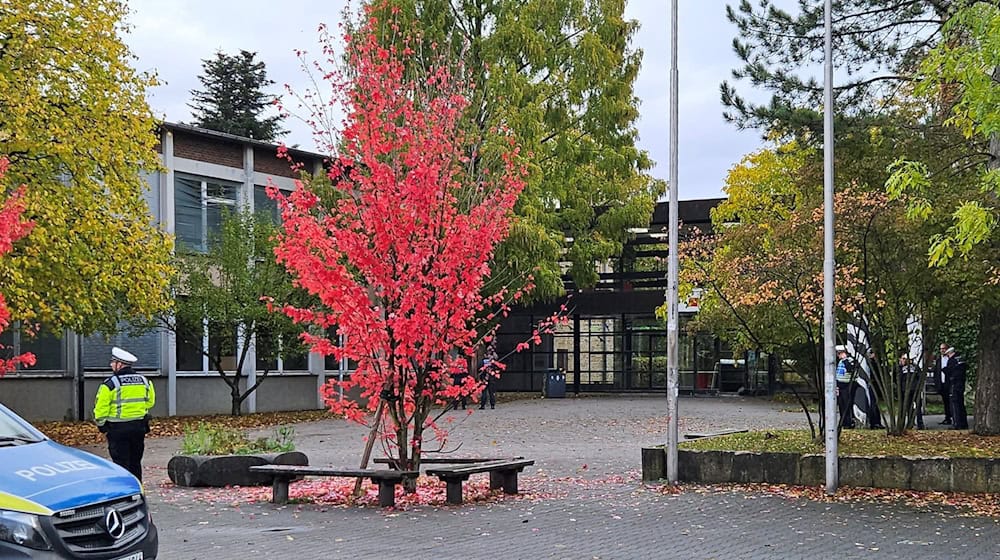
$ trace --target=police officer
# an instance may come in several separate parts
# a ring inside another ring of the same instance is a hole
[[[854,393],[857,386],[855,382],[856,372],[855,364],[848,356],[846,347],[838,344],[835,348],[838,360],[836,371],[837,399],[841,417],[840,421],[843,428],[854,428],[855,424],[853,415]]]
[[[144,450],[144,438],[149,429],[149,411],[155,403],[155,392],[152,383],[145,377],[135,372],[131,366],[137,362],[136,356],[115,346],[112,350],[111,368],[113,373],[100,386],[97,393],[94,411],[94,418],[101,432],[107,435],[110,456],[115,463],[125,468],[141,481],[142,477],[141,462]]]
[[[968,420],[964,397],[967,366],[962,357],[957,354],[954,347],[949,347],[946,352],[948,360],[944,370],[949,384],[952,419],[953,423],[952,429],[957,430],[968,429]]]

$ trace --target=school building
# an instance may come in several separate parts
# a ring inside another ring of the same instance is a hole
[[[667,246],[665,236],[667,204],[658,204],[648,227],[636,231],[621,258],[601,265],[600,281],[595,288],[579,292],[567,278],[572,314],[570,323],[543,337],[543,345],[508,356],[500,391],[538,391],[548,371],[556,367],[566,373],[567,391],[666,391],[666,331],[653,312],[665,299]],[[123,346],[139,358],[136,369],[150,377],[157,391],[155,416],[229,413],[229,388],[212,369],[199,349],[177,344],[172,333],[159,330],[132,337],[125,330],[110,339],[41,331],[35,338],[22,338],[13,328],[0,336],[7,353],[34,352],[38,362],[33,368],[21,368],[0,379],[0,401],[31,420],[90,418],[96,388],[109,373],[110,347]],[[181,124],[165,123],[161,126],[159,152],[165,170],[147,175],[146,203],[163,230],[176,236],[177,242],[195,250],[204,250],[210,234],[219,227],[223,208],[276,212],[275,203],[264,194],[267,184],[291,191],[296,175],[285,160],[277,158],[275,145]],[[690,335],[683,326],[698,309],[695,298],[681,304],[680,354],[681,390],[696,392],[755,390],[768,386],[767,356],[733,356],[726,346],[710,335]],[[269,377],[244,404],[246,412],[321,409],[318,389],[332,376],[350,375],[349,364],[315,354],[268,363]],[[549,316],[560,302],[515,310],[499,332],[498,349],[501,357],[527,337],[539,319]],[[680,201],[680,217],[686,228],[710,228],[709,211],[721,199]],[[322,171],[323,155],[299,150],[289,150],[293,158],[310,171]],[[243,373],[251,384],[263,369],[254,356],[248,357]],[[202,344],[213,344],[207,335]]]

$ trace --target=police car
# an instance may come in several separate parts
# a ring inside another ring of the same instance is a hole
[[[149,513],[140,482],[124,469],[107,460],[85,452],[55,443],[4,406],[0,404],[0,560],[62,560],[71,559],[104,560],[154,560],[158,550],[158,535]]]

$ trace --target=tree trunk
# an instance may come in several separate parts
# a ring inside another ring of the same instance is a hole
[[[989,304],[980,312],[979,355],[976,386],[973,432],[980,435],[1000,435],[1000,305]],[[987,167],[991,170],[1000,169],[1000,133],[993,133],[989,139],[988,150],[990,155]],[[1000,80],[1000,64],[994,68],[993,76],[994,80]]]
[[[231,416],[241,416],[241,401],[240,396],[238,390],[235,390],[232,395]]]
[[[1000,306],[990,305],[980,313],[980,328],[978,346],[979,354],[976,385],[973,432],[980,435],[1000,435]]]

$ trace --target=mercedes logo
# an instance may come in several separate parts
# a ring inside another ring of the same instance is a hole
[[[105,528],[109,536],[116,540],[120,539],[125,533],[126,527],[120,513],[115,509],[108,509],[105,516]]]

